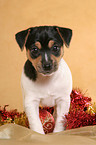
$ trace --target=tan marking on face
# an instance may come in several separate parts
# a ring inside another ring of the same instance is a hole
[[[37,70],[37,67],[40,63],[41,65],[41,56],[37,57],[39,58],[33,59],[31,58],[30,54],[30,50],[27,50],[26,53],[27,57],[31,63],[32,63],[36,70]]]
[[[51,48],[53,46],[54,42],[53,40],[50,40],[48,44],[48,47]]]
[[[41,43],[37,41],[35,44],[35,46],[37,46],[40,50],[41,48]]]

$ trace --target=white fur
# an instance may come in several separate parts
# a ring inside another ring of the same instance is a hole
[[[48,57],[46,52],[45,54],[45,59],[47,63],[48,61]]]
[[[44,134],[43,128],[41,122],[39,118],[39,104],[41,104],[43,106],[49,106],[49,107],[57,105],[57,117],[55,125],[54,132],[59,132],[64,130],[64,127],[62,121],[64,115],[68,113],[70,105],[70,94],[72,90],[72,78],[71,73],[67,65],[63,59],[61,59],[58,70],[52,75],[50,76],[44,76],[38,73],[38,77],[36,81],[37,82],[35,82],[31,80],[24,74],[24,70],[23,69],[21,80],[23,94],[24,100],[24,105],[25,111],[29,121],[30,128],[35,131],[39,133]]]

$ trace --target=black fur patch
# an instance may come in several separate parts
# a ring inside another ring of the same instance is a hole
[[[36,81],[37,77],[37,73],[31,62],[28,60],[27,60],[24,66],[24,72],[27,77],[34,81]]]

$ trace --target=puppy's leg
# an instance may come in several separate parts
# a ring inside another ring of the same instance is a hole
[[[60,97],[57,101],[56,99],[57,109],[56,107],[57,111],[57,116],[55,125],[54,132],[57,132],[64,131],[65,127],[64,129],[64,118],[63,118],[65,114],[68,114],[70,106],[70,94],[68,97],[67,96],[65,100],[61,98]],[[66,123],[66,118],[65,121]]]
[[[25,100],[25,111],[28,118],[30,128],[35,131],[39,133],[44,134],[44,133],[43,129],[42,124],[39,117],[39,101],[37,100],[29,100],[31,99],[28,100],[28,98],[31,98],[27,96]],[[32,98],[32,96],[30,97]]]

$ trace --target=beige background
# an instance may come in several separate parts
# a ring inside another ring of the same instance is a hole
[[[10,108],[16,108],[20,110],[23,110],[22,100],[22,96],[20,84],[20,80],[22,68],[26,59],[25,51],[21,52],[14,38],[15,33],[19,31],[27,28],[32,26],[47,25],[57,25],[71,28],[73,31],[73,36],[70,47],[69,49],[65,48],[65,53],[64,58],[69,66],[71,70],[73,78],[73,88],[81,88],[85,93],[87,89],[87,95],[91,97],[96,102],[96,0],[0,0],[0,105],[2,106],[6,104],[10,104]]]

